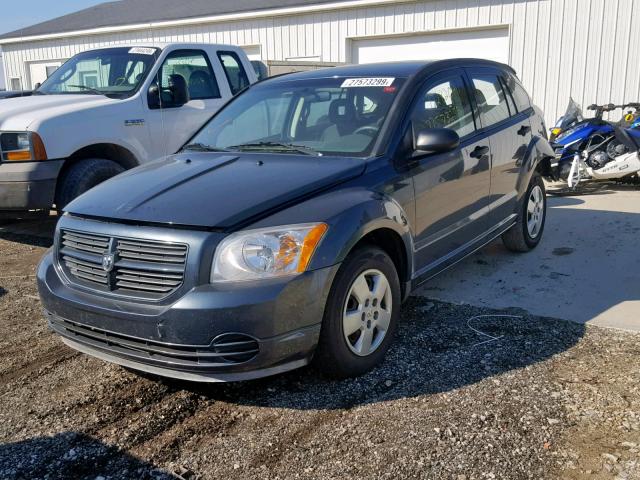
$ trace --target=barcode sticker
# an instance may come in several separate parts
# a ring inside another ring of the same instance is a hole
[[[144,47],[134,47],[129,50],[129,54],[154,55],[156,51],[154,48]]]
[[[392,85],[395,79],[390,77],[378,77],[376,78],[356,78],[346,79],[342,84],[341,88],[347,88],[370,87],[388,87]]]

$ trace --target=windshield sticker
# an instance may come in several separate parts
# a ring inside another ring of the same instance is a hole
[[[370,87],[388,87],[392,85],[395,79],[396,78],[384,77],[378,78],[356,78],[346,79],[342,84],[341,88],[347,88]]]
[[[134,47],[129,50],[129,54],[153,55],[154,55],[156,51],[154,48],[144,47]]]

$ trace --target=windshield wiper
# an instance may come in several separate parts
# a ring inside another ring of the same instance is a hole
[[[247,143],[228,147],[229,150],[273,150],[302,153],[306,155],[319,156],[323,154],[311,148],[303,145],[297,145],[288,143],[268,142],[258,142],[256,143]]]
[[[194,143],[183,146],[183,150],[186,150],[200,152],[228,152],[229,150],[221,148],[214,147],[201,143]]]
[[[67,85],[68,87],[77,88],[87,91],[94,94],[107,96],[106,95],[106,93],[91,87],[83,85]]]

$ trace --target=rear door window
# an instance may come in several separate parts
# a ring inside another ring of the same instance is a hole
[[[248,77],[244,68],[238,56],[235,52],[218,52],[218,57],[222,65],[229,83],[232,94],[234,95],[249,85]]]
[[[487,75],[471,74],[475,98],[481,120],[482,126],[486,128],[501,122],[509,118],[510,113],[504,90],[497,75]]]

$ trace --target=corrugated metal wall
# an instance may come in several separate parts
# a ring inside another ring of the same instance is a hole
[[[20,44],[8,44],[3,47],[7,78],[18,76],[28,85],[28,63],[42,60],[65,59],[82,50],[123,42],[140,41],[189,41],[238,44],[242,46],[261,45],[264,60],[284,60],[294,57],[313,57],[326,62],[349,62],[350,38],[501,25],[510,25],[510,62],[534,98],[535,103],[545,110],[548,123],[556,119],[564,110],[570,96],[584,106],[593,103],[640,101],[640,49],[630,47],[640,45],[640,0],[431,0],[415,2],[400,2],[389,5],[232,22],[204,24],[185,27],[61,39]]]

